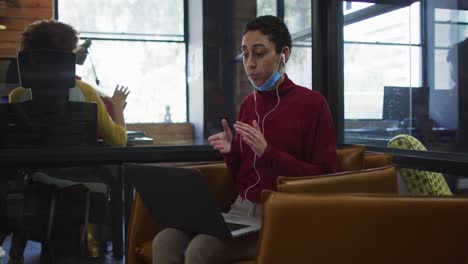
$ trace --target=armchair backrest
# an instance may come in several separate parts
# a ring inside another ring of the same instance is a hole
[[[433,264],[440,263],[463,264],[467,263],[468,252],[465,248],[468,244],[468,198],[408,197],[384,196],[332,195],[322,195],[274,193],[268,193],[264,197],[263,227],[261,231],[256,264],[297,263],[319,263],[323,264],[354,263],[366,264],[385,263],[411,264],[418,263]]]
[[[365,149],[365,145],[352,145],[354,146],[341,147],[337,148],[336,153],[337,151],[338,170],[339,172],[346,171],[359,170],[363,169],[363,164]]]
[[[63,96],[68,97],[69,89],[75,87],[75,75],[76,55],[72,52],[65,52],[49,50],[38,50],[36,51],[22,51],[18,53],[18,69],[21,86],[25,88],[31,88],[32,90],[33,96],[41,95],[54,96],[62,95]]]
[[[299,193],[394,193],[398,193],[397,183],[396,168],[392,166],[365,170],[353,171],[316,176],[300,177],[278,177],[278,192]]]
[[[389,153],[378,153],[366,152],[364,156],[363,165],[363,169],[368,169],[382,167],[388,166],[394,164],[393,159],[393,154]]]
[[[36,51],[22,51],[18,53],[18,70],[22,87],[30,89],[32,100],[28,102],[0,104],[0,146],[5,147],[55,147],[70,146],[91,145],[96,143],[97,125],[97,107],[96,103],[74,102],[68,102],[69,88],[75,87],[75,71],[76,55],[71,52],[65,52],[46,50],[38,50]]]
[[[366,152],[366,147],[363,145],[351,145],[353,146],[338,147],[336,151],[337,153],[338,168],[338,172],[352,171],[357,170],[375,168],[388,166],[393,164],[393,155],[389,153],[384,153]]]

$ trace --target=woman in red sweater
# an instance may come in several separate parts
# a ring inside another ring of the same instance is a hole
[[[275,16],[263,16],[255,19],[246,25],[242,42],[243,62],[246,72],[253,86],[253,92],[245,98],[240,108],[239,119],[234,125],[235,134],[233,134],[226,120],[222,120],[223,131],[208,138],[211,145],[222,154],[238,189],[239,196],[231,208],[230,213],[257,218],[261,218],[260,194],[262,190],[275,190],[278,176],[296,176],[315,175],[335,172],[337,167],[335,135],[331,116],[327,102],[321,94],[293,83],[283,71],[284,67],[290,56],[292,47],[290,34],[285,24]],[[242,238],[223,241],[211,236],[202,234],[192,237],[179,230],[173,229],[165,229],[153,240],[153,262],[158,264],[167,263],[222,263],[255,258],[257,234]]]

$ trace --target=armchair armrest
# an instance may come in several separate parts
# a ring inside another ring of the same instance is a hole
[[[382,167],[388,166],[393,164],[393,154],[389,153],[376,153],[368,152],[364,154],[363,167],[363,169],[368,169]]]

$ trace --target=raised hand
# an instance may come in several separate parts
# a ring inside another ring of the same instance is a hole
[[[234,124],[234,127],[241,137],[243,141],[247,143],[251,148],[254,153],[259,157],[262,156],[267,146],[267,143],[262,133],[256,120],[252,121],[252,126],[248,124],[239,121]]]
[[[125,122],[123,112],[127,97],[130,92],[127,87],[117,85],[115,89],[111,99],[114,115],[114,119],[116,123],[125,127]]]
[[[222,118],[222,121],[223,131],[221,132],[208,137],[208,140],[211,146],[222,154],[226,154],[230,153],[233,136],[228,124],[226,120]]]
[[[119,84],[118,86],[117,84],[111,99],[112,101],[113,107],[119,109],[123,109],[125,105],[126,99],[130,92],[128,89],[128,87],[124,87],[122,84],[119,88]]]

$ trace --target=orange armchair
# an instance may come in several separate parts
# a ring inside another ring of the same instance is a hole
[[[128,264],[143,263],[152,263],[152,240],[157,233],[164,228],[155,223],[153,217],[143,203],[139,194],[136,193],[132,208],[127,238],[127,251],[126,258]],[[224,163],[216,163],[212,164],[182,166],[185,168],[193,168],[199,170],[205,178],[208,185],[208,189],[212,192],[220,208],[227,211],[237,196],[232,178],[230,177],[227,169]]]
[[[463,264],[468,263],[468,252],[466,248],[468,241],[468,198],[407,197],[387,196],[374,195],[370,196],[345,194],[335,195],[323,195],[276,193],[263,194],[263,225],[260,234],[256,264],[284,264],[315,263],[328,264],[349,263],[372,264],[377,263],[388,264],[392,263],[405,264],[423,263],[428,264],[444,263]]]
[[[145,206],[143,204],[141,199],[137,193],[134,200],[132,209],[127,237],[127,248],[126,255],[127,263],[131,264],[142,263],[152,263],[152,240],[157,233],[163,228],[157,225]],[[230,176],[225,164],[224,163],[184,166],[186,168],[191,168],[198,169],[206,178],[209,190],[213,193],[220,207],[227,211],[235,199],[237,195],[232,178]],[[338,170],[342,171],[359,170],[377,164],[378,166],[392,164],[393,160],[391,154],[365,154],[365,146],[351,146],[337,149],[338,165]],[[254,263],[252,262],[239,262],[236,264],[245,263]]]

